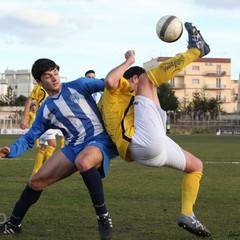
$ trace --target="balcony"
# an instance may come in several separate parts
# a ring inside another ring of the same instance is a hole
[[[215,84],[205,84],[204,89],[212,90],[210,89],[215,90],[221,90],[226,89],[226,85],[225,84],[223,85],[218,86]]]
[[[180,72],[176,75],[176,77],[181,76],[185,76],[186,75],[186,71],[184,70]]]
[[[173,84],[169,83],[173,89],[184,89],[185,87],[184,83],[175,83]]]
[[[220,71],[216,72],[212,71],[205,71],[203,74],[203,76],[214,77],[221,77],[226,75],[226,71]]]

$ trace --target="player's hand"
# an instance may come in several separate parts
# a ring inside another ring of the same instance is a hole
[[[128,50],[125,54],[125,58],[126,60],[130,60],[131,62],[131,64],[135,62],[135,51],[133,50]]]
[[[20,124],[20,128],[24,130],[28,128],[28,119],[27,121],[23,120],[22,120]]]
[[[4,158],[5,157],[10,153],[10,148],[5,146],[6,147],[0,148],[0,157]]]

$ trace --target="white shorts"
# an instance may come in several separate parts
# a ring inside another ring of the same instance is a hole
[[[170,138],[166,134],[166,112],[163,110],[151,100],[143,96],[136,95],[134,105],[134,120],[135,132],[129,147],[132,159],[140,164],[148,166],[167,166],[178,169],[184,171],[186,164],[186,160],[183,152],[181,148]]]
[[[63,135],[62,131],[58,129],[54,129],[55,133],[55,135],[59,136],[60,137],[64,136]]]
[[[57,130],[58,131],[60,130],[54,129],[48,129],[47,131],[40,136],[39,144],[44,145],[48,145],[47,141],[52,139],[56,139]]]

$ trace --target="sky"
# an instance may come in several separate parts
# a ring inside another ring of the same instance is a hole
[[[156,24],[163,15],[175,15],[183,22],[192,22],[201,32],[206,42],[210,45],[211,51],[206,57],[219,58],[231,58],[231,67],[232,80],[238,80],[240,69],[240,0],[186,0],[182,1],[176,0],[33,0],[0,0],[0,74],[7,69],[12,70],[26,69],[30,70],[34,61],[40,58],[49,58],[55,61],[60,67],[60,75],[66,78],[70,81],[82,76],[88,69],[94,69],[99,78],[105,77],[110,70],[123,62],[125,52],[130,49],[135,50],[136,58],[135,65],[142,66],[146,62],[157,57],[170,57],[187,50],[187,34],[184,30],[182,37],[175,43],[165,43],[156,36]]]

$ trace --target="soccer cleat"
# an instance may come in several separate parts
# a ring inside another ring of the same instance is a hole
[[[184,229],[197,236],[205,238],[205,237],[209,237],[211,236],[211,232],[202,224],[201,223],[194,215],[192,216],[188,215],[188,217],[182,214],[179,216],[178,223],[179,227],[182,229]]]
[[[21,224],[17,226],[13,225],[9,222],[4,222],[6,223],[0,224],[0,235],[11,235],[21,233]]]
[[[189,37],[188,44],[188,48],[192,48],[194,47],[198,48],[201,52],[200,58],[206,55],[210,52],[210,48],[209,46],[204,40],[200,32],[200,31],[197,30],[195,26],[192,26],[192,24],[188,22],[186,22],[185,25],[185,27],[188,33],[188,39]]]
[[[110,240],[112,236],[113,231],[113,227],[112,220],[109,213],[103,215],[97,216],[99,231],[100,239],[103,240]]]

